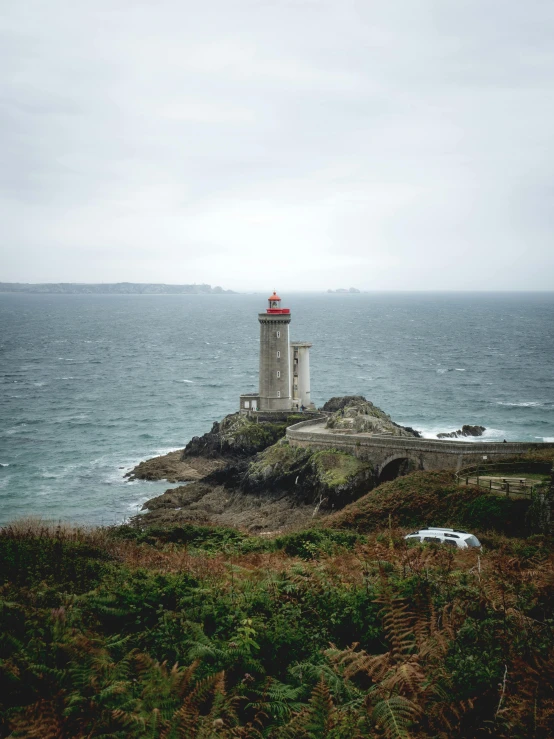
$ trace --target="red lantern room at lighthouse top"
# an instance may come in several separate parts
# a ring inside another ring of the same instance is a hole
[[[281,308],[281,299],[275,292],[271,295],[268,300],[269,306],[266,312],[269,314],[290,314],[290,309],[286,308]]]

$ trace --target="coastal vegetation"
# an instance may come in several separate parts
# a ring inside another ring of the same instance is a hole
[[[1,583],[0,588],[0,736],[53,738],[116,737],[210,737],[346,739],[353,737],[550,737],[554,732],[554,644],[552,602],[554,542],[542,536],[520,539],[478,530],[484,549],[451,551],[429,546],[408,546],[403,538],[406,529],[380,525],[364,535],[361,525],[347,529],[316,527],[275,537],[257,537],[231,528],[187,525],[158,529],[134,526],[88,531],[24,522],[0,530]],[[420,495],[424,481],[415,477],[414,498]]]
[[[367,533],[384,526],[390,521],[391,525],[405,527],[421,527],[425,525],[437,525],[474,528],[482,531],[488,529],[514,536],[523,536],[530,533],[527,515],[532,505],[532,499],[488,494],[476,486],[460,486],[454,473],[450,471],[417,471],[381,485],[370,494],[363,496],[341,510],[328,516],[324,526]]]

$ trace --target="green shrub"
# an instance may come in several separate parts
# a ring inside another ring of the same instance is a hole
[[[355,533],[329,530],[325,529],[310,529],[305,531],[283,535],[275,539],[275,547],[279,550],[283,550],[287,555],[300,557],[304,559],[312,559],[321,554],[328,554],[341,549],[351,549],[362,540],[361,536]]]

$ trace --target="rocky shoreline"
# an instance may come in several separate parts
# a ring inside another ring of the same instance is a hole
[[[190,456],[183,458],[184,449],[180,449],[161,456],[155,457],[142,462],[125,475],[130,480],[141,480],[156,481],[165,480],[170,483],[183,482],[192,482],[197,481],[225,466],[225,462],[221,460]]]
[[[132,480],[166,480],[171,483],[183,483],[147,501],[143,506],[143,512],[134,518],[134,523],[141,526],[181,524],[185,522],[239,527],[257,533],[280,531],[303,526],[316,517],[323,517],[342,508],[373,489],[377,483],[372,465],[346,452],[337,450],[318,451],[291,447],[285,437],[287,426],[304,419],[306,415],[258,416],[254,419],[235,413],[214,424],[211,430],[200,437],[195,437],[182,449],[142,462],[126,475]],[[420,437],[419,431],[396,424],[388,415],[361,396],[332,397],[320,411],[328,416],[327,425],[331,428],[349,429],[411,437]]]

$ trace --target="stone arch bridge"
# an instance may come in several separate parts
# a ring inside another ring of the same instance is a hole
[[[425,439],[399,437],[391,435],[373,435],[366,433],[341,433],[334,429],[325,429],[326,419],[310,419],[291,426],[287,428],[286,437],[291,446],[319,449],[338,449],[348,452],[361,459],[370,462],[374,467],[376,479],[381,482],[392,479],[412,468],[426,470],[437,469],[454,470],[486,460],[489,463],[502,456],[524,454],[533,449],[554,448],[554,443],[509,442],[505,443],[489,442],[475,442]]]

